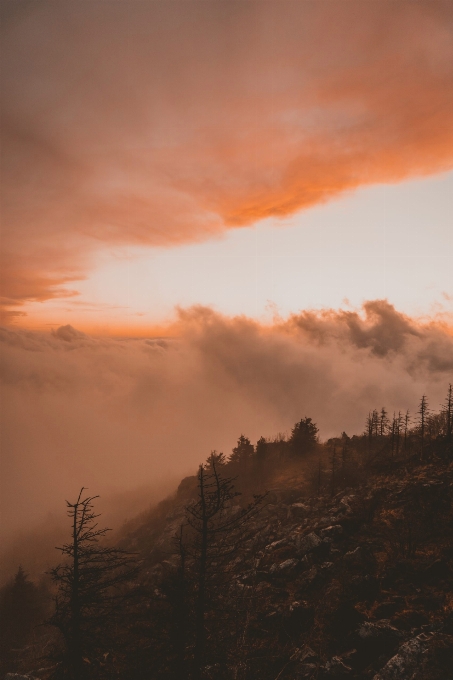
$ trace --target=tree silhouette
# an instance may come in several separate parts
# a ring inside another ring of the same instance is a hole
[[[317,444],[318,428],[311,418],[305,417],[295,424],[292,430],[290,440],[290,445],[294,453],[299,456],[313,451]]]
[[[218,592],[222,582],[228,581],[229,575],[225,566],[239,547],[244,538],[247,522],[259,511],[264,495],[257,495],[244,507],[234,504],[235,499],[241,494],[235,490],[233,478],[222,476],[222,468],[225,462],[222,454],[211,454],[206,464],[199,467],[197,478],[198,499],[186,508],[187,521],[192,535],[188,537],[185,543],[181,541],[185,565],[192,571],[195,590],[193,602],[194,639],[192,673],[192,680],[201,680],[206,658],[206,616],[209,598],[208,590],[211,583],[215,583],[215,588]],[[184,573],[181,577],[186,580]]]
[[[253,456],[254,452],[254,447],[248,438],[241,434],[238,439],[236,447],[233,448],[231,456],[229,458],[229,463],[236,464],[244,468],[247,468],[249,462]]]
[[[15,663],[16,655],[28,641],[35,626],[39,624],[44,617],[44,603],[39,589],[29,578],[20,565],[14,578],[1,589],[0,594],[0,653],[1,659],[0,670],[2,674],[8,670],[12,670]]]
[[[50,574],[58,589],[55,601],[55,612],[47,622],[60,630],[64,641],[64,650],[56,655],[60,663],[58,672],[59,676],[77,680],[90,677],[102,654],[107,654],[110,650],[111,639],[109,633],[116,614],[123,601],[120,591],[120,586],[130,579],[136,571],[131,554],[121,549],[101,545],[100,541],[110,529],[99,529],[96,520],[98,516],[93,510],[93,502],[98,496],[82,498],[84,488],[82,488],[75,503],[66,502],[68,516],[71,520],[71,541],[58,548],[65,558],[64,562],[51,570]]]
[[[447,443],[450,444],[452,443],[453,421],[453,387],[450,382],[448,389],[447,395],[443,409],[446,419],[446,432],[445,432]]]
[[[420,448],[420,459],[423,460],[424,459],[425,445],[425,441],[427,422],[429,410],[428,407],[428,403],[426,395],[423,395],[421,399],[418,411],[418,424],[419,428]]]

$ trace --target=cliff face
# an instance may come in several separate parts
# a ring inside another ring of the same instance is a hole
[[[384,471],[370,473],[368,480],[355,488],[347,488],[334,495],[308,495],[299,479],[279,483],[266,495],[262,510],[248,521],[230,558],[220,566],[225,578],[211,584],[211,599],[206,611],[208,661],[204,677],[282,680],[333,678],[368,678],[376,680],[446,680],[453,677],[453,464],[439,456],[424,464],[413,460]],[[167,583],[178,570],[178,559],[171,540],[184,520],[184,507],[197,482],[190,477],[182,486],[178,497],[129,533],[125,542],[144,551],[142,581],[154,594],[155,605],[165,627],[165,608],[172,606]]]

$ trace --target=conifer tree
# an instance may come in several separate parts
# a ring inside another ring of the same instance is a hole
[[[294,425],[289,442],[293,452],[297,455],[301,455],[312,452],[316,446],[318,439],[318,428],[311,418],[305,417]]]
[[[230,457],[228,462],[235,464],[241,467],[243,472],[248,472],[249,463],[254,455],[254,447],[248,438],[241,434],[238,439],[236,447],[233,448],[232,453]]]
[[[452,443],[453,423],[453,387],[450,382],[448,389],[447,395],[443,409],[446,419],[446,432],[445,432],[447,443]]]
[[[410,419],[410,413],[407,409],[404,418],[404,451],[407,451],[407,442],[409,429]]]
[[[382,407],[379,417],[379,433],[381,437],[385,435],[387,430],[389,426],[389,421],[390,423],[386,409]]]
[[[22,647],[27,644],[33,630],[43,620],[45,604],[38,587],[29,578],[20,565],[14,578],[0,590],[0,673],[5,673],[14,669],[16,658]]]
[[[420,459],[423,460],[425,451],[425,443],[427,423],[429,410],[428,403],[426,395],[423,395],[421,399],[418,411],[418,424],[419,428],[420,448]]]

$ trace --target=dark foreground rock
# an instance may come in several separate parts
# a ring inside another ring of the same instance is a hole
[[[453,680],[453,636],[432,632],[427,634],[423,633],[409,640],[402,645],[395,656],[390,659],[377,675],[372,680]]]

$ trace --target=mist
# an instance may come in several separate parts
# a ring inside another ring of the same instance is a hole
[[[65,511],[64,499],[73,499],[82,485],[102,497],[109,522],[118,528],[123,520],[175,489],[179,480],[206,459],[212,449],[229,454],[241,432],[253,441],[289,431],[296,420],[308,415],[317,422],[322,439],[346,430],[350,434],[362,432],[368,411],[385,405],[389,412],[409,409],[413,414],[423,393],[427,394],[432,408],[437,411],[453,378],[453,338],[450,327],[430,321],[421,322],[401,314],[385,301],[371,301],[358,311],[302,312],[265,327],[246,317],[230,318],[203,307],[180,310],[175,338],[119,339],[90,337],[67,325],[50,334],[2,328],[1,373],[2,397],[1,429],[2,461],[1,487],[2,541],[10,541],[17,533],[60,521]]]

